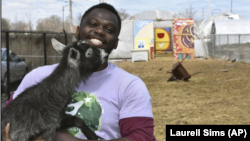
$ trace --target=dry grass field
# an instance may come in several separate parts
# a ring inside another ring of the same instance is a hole
[[[173,81],[167,82],[167,79],[172,75],[166,72],[172,69],[173,65],[178,61],[174,60],[171,54],[161,54],[156,56],[156,58],[147,62],[144,61],[140,62],[113,62],[118,66],[131,73],[140,77],[145,83],[149,91],[152,98],[152,104],[155,123],[155,128],[154,133],[156,137],[157,141],[165,141],[165,126],[170,124],[173,125],[191,125],[196,124],[200,125],[233,124],[239,124],[250,125],[250,64],[234,62],[219,61],[215,59],[201,60],[185,60],[181,63],[190,74],[201,72],[192,76],[188,81],[183,81],[179,82]],[[4,100],[4,98],[2,94],[2,105]]]
[[[234,62],[219,61],[215,59],[201,60],[185,60],[181,63],[190,74],[197,72],[202,72],[192,76],[188,81],[183,81],[179,82],[173,81],[167,82],[167,79],[172,75],[166,72],[172,69],[173,65],[178,61],[173,59],[172,55],[160,54],[154,59],[147,62],[116,62],[115,64],[127,71],[142,78],[148,89],[152,98],[152,104],[155,123],[155,128],[154,133],[158,141],[165,141],[165,126],[170,124],[173,125],[216,125],[221,124],[225,125],[230,124],[246,124],[250,125],[250,64]]]

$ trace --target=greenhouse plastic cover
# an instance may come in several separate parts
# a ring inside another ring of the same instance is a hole
[[[153,20],[154,24],[154,28],[161,27],[172,27],[173,25],[173,19],[176,18],[184,18],[174,13],[168,11],[158,10],[153,10],[151,11],[147,11],[136,14],[135,15],[130,17],[123,21],[122,22],[121,32],[120,32],[118,45],[117,49],[113,50],[109,57],[109,58],[113,59],[122,58],[130,58],[132,57],[131,53],[131,49],[135,48],[134,47],[134,38],[133,40],[134,34],[134,23],[135,21],[144,20]]]
[[[134,24],[136,21],[145,20],[153,20],[154,28],[158,28],[173,27],[173,19],[180,19],[185,18],[173,13],[168,11],[158,10],[154,10],[152,11],[147,11],[139,13],[127,19],[122,22],[121,32],[120,32],[118,45],[117,49],[113,50],[109,57],[111,59],[131,58],[132,58],[131,49],[134,49]],[[199,37],[196,37],[200,35],[199,34],[200,33],[195,34],[195,43],[197,46],[195,49],[195,56],[198,57],[202,57],[207,56],[206,53],[206,48],[203,44]],[[196,27],[195,25],[195,32],[198,32]]]
[[[225,19],[223,20],[230,19],[244,19],[243,17],[237,14],[229,13],[219,13],[221,14],[217,14],[212,16],[201,23],[198,28],[202,34],[206,36],[207,35],[211,34],[212,26],[214,20],[221,19]]]
[[[238,19],[236,20],[228,19],[226,20],[214,20],[216,30],[216,34],[250,34],[250,20],[248,19]]]
[[[135,15],[130,17],[130,18],[127,19],[130,20],[147,20],[162,21],[171,20],[179,18],[184,18],[176,14],[169,11],[157,10],[153,10],[151,11],[147,11],[136,14]]]
[[[133,39],[134,35],[134,21],[132,20],[126,20],[122,22],[122,25],[119,37],[118,36],[119,40],[117,49],[114,49],[111,53],[109,57],[110,58],[131,58],[131,49],[135,48],[134,47]]]
[[[227,44],[228,42],[232,43],[230,44],[235,44],[240,43],[238,42],[245,43],[250,42],[250,37],[249,39],[250,31],[250,20],[248,19],[238,19],[236,20],[214,20],[215,26],[215,30],[216,30],[215,34],[217,35],[221,35],[219,39],[220,39],[220,44]],[[227,36],[225,35],[229,35],[229,41],[228,41]]]

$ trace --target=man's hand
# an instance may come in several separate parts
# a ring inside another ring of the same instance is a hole
[[[42,137],[38,137],[38,138],[33,141],[45,141]]]
[[[89,140],[79,139],[75,137],[66,130],[59,130],[61,131],[57,131],[56,138],[54,141],[91,141]],[[129,138],[123,137],[122,138],[110,140],[108,141],[132,141],[128,139]],[[97,140],[90,140],[93,141],[99,141]]]
[[[11,141],[9,136],[10,124],[8,123],[5,128],[3,135],[3,141]]]
[[[59,130],[61,131],[57,131],[55,140],[53,141],[84,141],[75,137],[66,130]]]
[[[11,141],[9,135],[10,128],[10,124],[8,123],[5,128],[3,135],[3,141]],[[35,140],[33,141],[46,141],[42,138],[40,137]]]
[[[65,130],[61,130],[63,131],[57,131],[56,137],[55,141],[85,141],[77,138],[76,138],[68,132]],[[10,124],[8,123],[5,128],[3,135],[3,140],[1,141],[11,141],[9,136]],[[130,141],[129,139],[125,138],[122,138],[118,139],[113,140],[115,141]],[[35,140],[33,141],[46,141],[42,138],[40,137]]]

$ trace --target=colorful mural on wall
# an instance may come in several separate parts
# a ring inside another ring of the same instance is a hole
[[[149,51],[149,59],[153,58],[151,51],[152,46],[154,46],[154,35],[153,20],[143,20],[141,21],[136,21],[134,25],[134,49],[138,50],[141,49],[148,49]]]
[[[195,59],[194,41],[194,28],[193,23],[194,23],[193,19],[174,19],[173,24],[174,43],[174,58],[177,59],[182,59],[186,57],[187,55],[187,59]]]
[[[172,51],[171,46],[171,38],[170,34],[171,36],[170,28],[156,28],[155,31],[155,48],[156,52],[165,52]]]

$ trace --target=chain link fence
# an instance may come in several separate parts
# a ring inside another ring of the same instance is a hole
[[[6,43],[8,42],[9,44],[9,49],[13,51],[17,56],[24,58],[29,70],[30,71],[40,66],[53,64],[59,62],[61,55],[57,52],[56,52],[51,43],[51,38],[55,38],[60,42],[64,44],[66,44],[71,43],[75,34],[71,33],[67,33],[47,32],[38,32],[16,31],[3,31],[2,29],[1,34],[1,48],[7,48]],[[7,41],[6,35],[7,36],[9,36]]]
[[[26,63],[28,67],[28,71],[30,71],[36,68],[41,66],[55,64],[55,63],[59,63],[61,56],[53,47],[51,42],[51,38],[55,38],[56,39],[60,42],[66,45],[70,44],[73,40],[73,37],[76,35],[73,33],[66,33],[60,32],[62,33],[54,32],[47,32],[25,31],[20,31],[2,30],[1,33],[1,48],[6,48],[8,53],[9,49],[10,50],[15,53],[18,57],[23,58],[25,59],[25,63]],[[8,81],[10,77],[10,69],[8,66],[9,62],[8,61],[10,59],[7,59],[7,69],[6,76],[7,74]],[[7,82],[8,89],[6,93],[7,93],[9,99],[10,94],[10,90],[9,90],[11,86],[10,82]]]
[[[244,35],[237,34],[239,35],[209,35],[207,38],[207,43],[208,51],[209,55],[215,58],[227,60],[232,60],[236,59],[237,63],[238,62],[250,63],[250,34],[248,35],[244,34]]]

